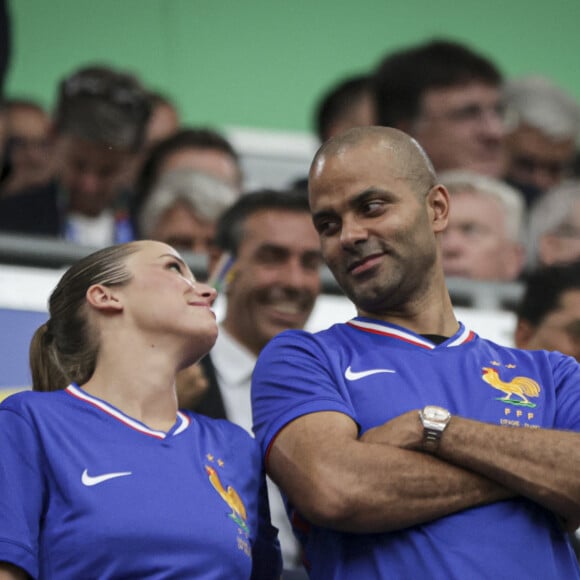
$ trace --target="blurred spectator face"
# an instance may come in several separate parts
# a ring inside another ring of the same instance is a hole
[[[21,187],[25,187],[29,183],[38,183],[48,179],[51,173],[49,136],[51,127],[51,122],[49,116],[39,109],[23,106],[12,106],[7,117],[7,136],[9,140],[11,171]]]
[[[161,165],[159,169],[159,175],[171,169],[178,169],[187,168],[192,169],[206,173],[216,178],[229,185],[237,191],[241,188],[239,169],[234,159],[224,152],[216,149],[189,148],[177,151],[167,157]]]
[[[502,176],[503,170],[502,146],[504,133],[499,91],[497,87],[476,82],[463,86],[427,90],[422,99],[422,111],[409,132],[424,148],[438,171],[461,168],[496,177]]]
[[[318,237],[308,212],[299,212],[280,210],[261,210],[249,216],[244,223],[244,237],[240,245],[233,272],[233,278],[227,288],[227,309],[224,325],[228,332],[257,355],[268,341],[283,330],[293,328],[303,328],[311,312],[320,290],[320,270],[321,260]]]
[[[121,184],[125,175],[127,165],[133,160],[133,154],[126,150],[109,147],[67,134],[63,134],[57,138],[56,154],[57,171],[62,185],[69,195],[69,206],[71,211],[94,217],[99,215],[104,209],[109,207],[119,193]]]
[[[558,184],[570,172],[575,155],[575,144],[573,139],[556,140],[525,124],[521,124],[506,137],[506,177],[516,184],[522,186],[531,186],[541,191],[545,191]]]
[[[164,212],[152,231],[151,238],[167,243],[179,251],[187,251],[202,254],[210,255],[214,249],[215,223],[202,219],[186,202],[178,201]]]
[[[565,223],[560,226],[556,232],[548,233],[544,234],[539,241],[539,245],[538,254],[540,263],[544,265],[564,264],[565,263],[580,260],[580,202],[575,202],[573,211],[569,214]]]
[[[531,325],[528,321],[519,320],[515,335],[516,347],[530,350],[539,349],[544,349],[552,351],[559,351],[575,358],[580,362],[580,290],[571,289],[563,292],[560,298],[559,307],[548,313],[544,319],[536,326]]]
[[[499,201],[489,196],[473,191],[466,191],[453,194],[451,201],[449,223],[442,237],[443,268],[446,276],[462,277],[473,279],[507,281],[514,280],[520,274],[524,259],[523,248],[507,236],[502,207]]]

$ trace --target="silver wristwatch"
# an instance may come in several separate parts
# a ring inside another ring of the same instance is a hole
[[[437,406],[426,406],[418,413],[423,426],[423,447],[426,452],[433,453],[437,451],[442,434],[451,420],[451,415],[448,410]]]

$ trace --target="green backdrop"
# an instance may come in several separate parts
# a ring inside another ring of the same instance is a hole
[[[387,51],[435,36],[445,36],[466,42],[495,60],[506,75],[545,74],[580,99],[580,78],[578,60],[580,53],[580,0],[554,0],[550,2],[515,0],[440,0],[433,2],[414,0],[211,0],[10,0],[13,26],[13,53],[7,86],[8,95],[32,97],[51,107],[57,80],[87,62],[112,63],[137,73],[149,86],[167,93],[176,101],[187,124],[209,124],[218,128],[245,127],[302,131],[310,129],[312,108],[322,92],[342,76],[370,70]]]

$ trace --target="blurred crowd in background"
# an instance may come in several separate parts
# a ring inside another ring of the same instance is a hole
[[[445,268],[449,276],[502,282],[520,280],[535,267],[573,261],[580,256],[580,167],[577,144],[580,127],[580,107],[573,97],[549,79],[538,75],[505,79],[497,64],[467,45],[437,37],[384,55],[378,66],[364,74],[338,79],[311,108],[312,128],[320,143],[354,126],[377,124],[396,127],[414,136],[424,148],[453,197],[451,223],[442,240]],[[143,237],[170,242],[179,249],[211,257],[215,222],[221,213],[247,191],[239,153],[218,128],[185,125],[167,87],[165,94],[147,87],[134,73],[99,63],[86,63],[51,88],[55,105],[52,111],[23,95],[4,94],[0,114],[0,232],[49,236],[96,247]],[[2,64],[4,77],[10,65],[10,29],[4,6]],[[307,193],[307,175],[287,187]]]

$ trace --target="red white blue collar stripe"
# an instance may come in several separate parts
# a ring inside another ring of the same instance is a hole
[[[371,321],[367,319],[355,318],[345,323],[362,331],[398,339],[426,349],[434,349],[438,346],[425,338],[399,326],[380,321]],[[446,347],[454,347],[469,342],[475,338],[476,334],[461,323],[459,329],[454,336],[444,342],[441,346]]]
[[[93,397],[81,389],[76,384],[71,384],[64,390],[69,394],[94,406],[131,428],[150,436],[160,439],[165,439],[168,434],[162,431],[151,429],[142,423],[127,416],[117,409],[100,399]],[[185,430],[190,425],[190,418],[178,410],[177,415],[178,426],[170,431],[171,435],[174,436]]]

